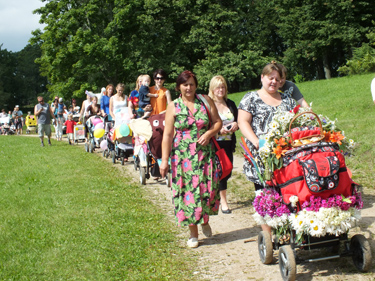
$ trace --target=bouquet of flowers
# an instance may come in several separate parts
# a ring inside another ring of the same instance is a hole
[[[291,228],[296,231],[296,241],[300,241],[303,235],[309,235],[319,237],[329,234],[338,236],[347,232],[350,228],[354,227],[360,218],[360,211],[363,207],[363,202],[360,193],[355,190],[353,195],[345,198],[341,195],[333,195],[326,199],[319,197],[311,196],[309,201],[304,202],[300,211],[296,213],[292,213],[288,207],[282,203],[282,198],[277,191],[270,189],[263,189],[257,193],[253,203],[256,212],[253,216],[255,220],[258,224],[266,224],[273,228],[274,232],[279,236],[290,233]],[[298,196],[290,196],[291,208],[296,208],[298,201]]]
[[[289,124],[296,114],[303,112],[311,111],[311,109],[304,108],[297,106],[295,109],[289,112],[278,110],[274,114],[272,123],[268,126],[270,127],[268,133],[261,138],[264,139],[264,144],[259,150],[259,156],[266,170],[273,174],[273,171],[282,167],[283,162],[282,157],[286,152],[292,148],[289,133]],[[339,130],[336,125],[337,120],[332,121],[328,117],[321,115],[317,115],[321,121],[324,137],[323,141],[337,143],[340,147],[340,149],[346,153],[351,153],[355,145],[354,140],[346,138],[344,131]],[[316,117],[310,114],[305,114],[294,120],[293,125],[296,127],[319,127],[319,123]]]

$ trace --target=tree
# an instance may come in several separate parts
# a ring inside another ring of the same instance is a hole
[[[304,73],[308,79],[314,79],[315,77],[328,79],[332,77],[332,71],[336,72],[337,68],[346,60],[351,51],[352,47],[357,45],[364,39],[369,26],[369,19],[371,19],[375,11],[371,1],[344,0],[340,1],[334,0],[283,0],[274,1],[274,10],[277,16],[276,26],[278,27],[278,33],[283,39],[286,46],[286,56],[285,60],[292,65],[295,73]]]

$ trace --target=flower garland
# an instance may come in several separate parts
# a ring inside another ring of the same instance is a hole
[[[264,143],[259,150],[259,157],[267,171],[272,174],[274,170],[281,168],[283,163],[282,157],[286,152],[292,148],[290,143],[289,134],[289,124],[296,114],[312,110],[310,109],[297,106],[295,109],[289,112],[282,111],[279,109],[274,113],[273,120],[269,126],[269,132],[260,138],[264,139]],[[346,154],[351,153],[355,146],[355,142],[353,140],[346,137],[344,131],[341,131],[337,128],[336,123],[337,119],[333,121],[326,117],[320,114],[318,116],[321,121],[323,132],[325,137],[323,141],[337,143]],[[310,114],[305,114],[300,116],[293,123],[294,127],[319,127],[319,123],[316,117]]]
[[[320,237],[329,234],[338,236],[345,233],[356,225],[360,218],[360,211],[363,207],[363,203],[361,193],[354,190],[353,195],[346,198],[341,195],[333,195],[324,200],[321,197],[311,196],[310,199],[302,204],[302,210],[296,213],[292,213],[288,207],[282,203],[282,196],[276,191],[272,189],[264,189],[257,192],[253,204],[256,212],[253,216],[255,220],[258,224],[267,224],[279,235],[287,233],[291,229],[295,230],[298,238],[305,234],[317,237]],[[295,208],[298,204],[298,196],[290,196],[290,207]]]

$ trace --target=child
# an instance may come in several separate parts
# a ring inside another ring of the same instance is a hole
[[[64,124],[66,127],[66,131],[68,138],[69,144],[72,145],[74,144],[73,134],[74,130],[74,126],[77,124],[74,120],[73,122],[73,114],[69,113],[71,114],[68,114],[68,119]]]
[[[71,115],[77,114],[75,110],[74,112],[74,108],[71,104],[68,109],[68,114],[73,114]]]
[[[150,104],[150,97],[158,97],[158,95],[156,94],[150,94],[149,91],[149,86],[151,79],[149,75],[143,75],[142,78],[142,85],[140,86],[139,93],[139,109],[142,109],[144,112],[144,116],[142,117],[149,117],[151,114],[152,108]]]
[[[64,99],[60,98],[58,103],[57,106],[57,140],[62,140],[62,135],[63,131],[62,127],[64,119],[64,118],[63,114],[66,107],[63,102],[63,100]]]

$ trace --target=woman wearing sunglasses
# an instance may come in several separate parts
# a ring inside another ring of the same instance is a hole
[[[172,101],[170,91],[164,87],[163,86],[164,83],[167,77],[167,76],[166,72],[162,69],[158,69],[154,72],[153,77],[156,86],[150,87],[150,94],[157,94],[157,97],[151,97],[150,99],[150,103],[152,107],[152,110],[151,115],[158,114],[166,110],[168,104]]]

